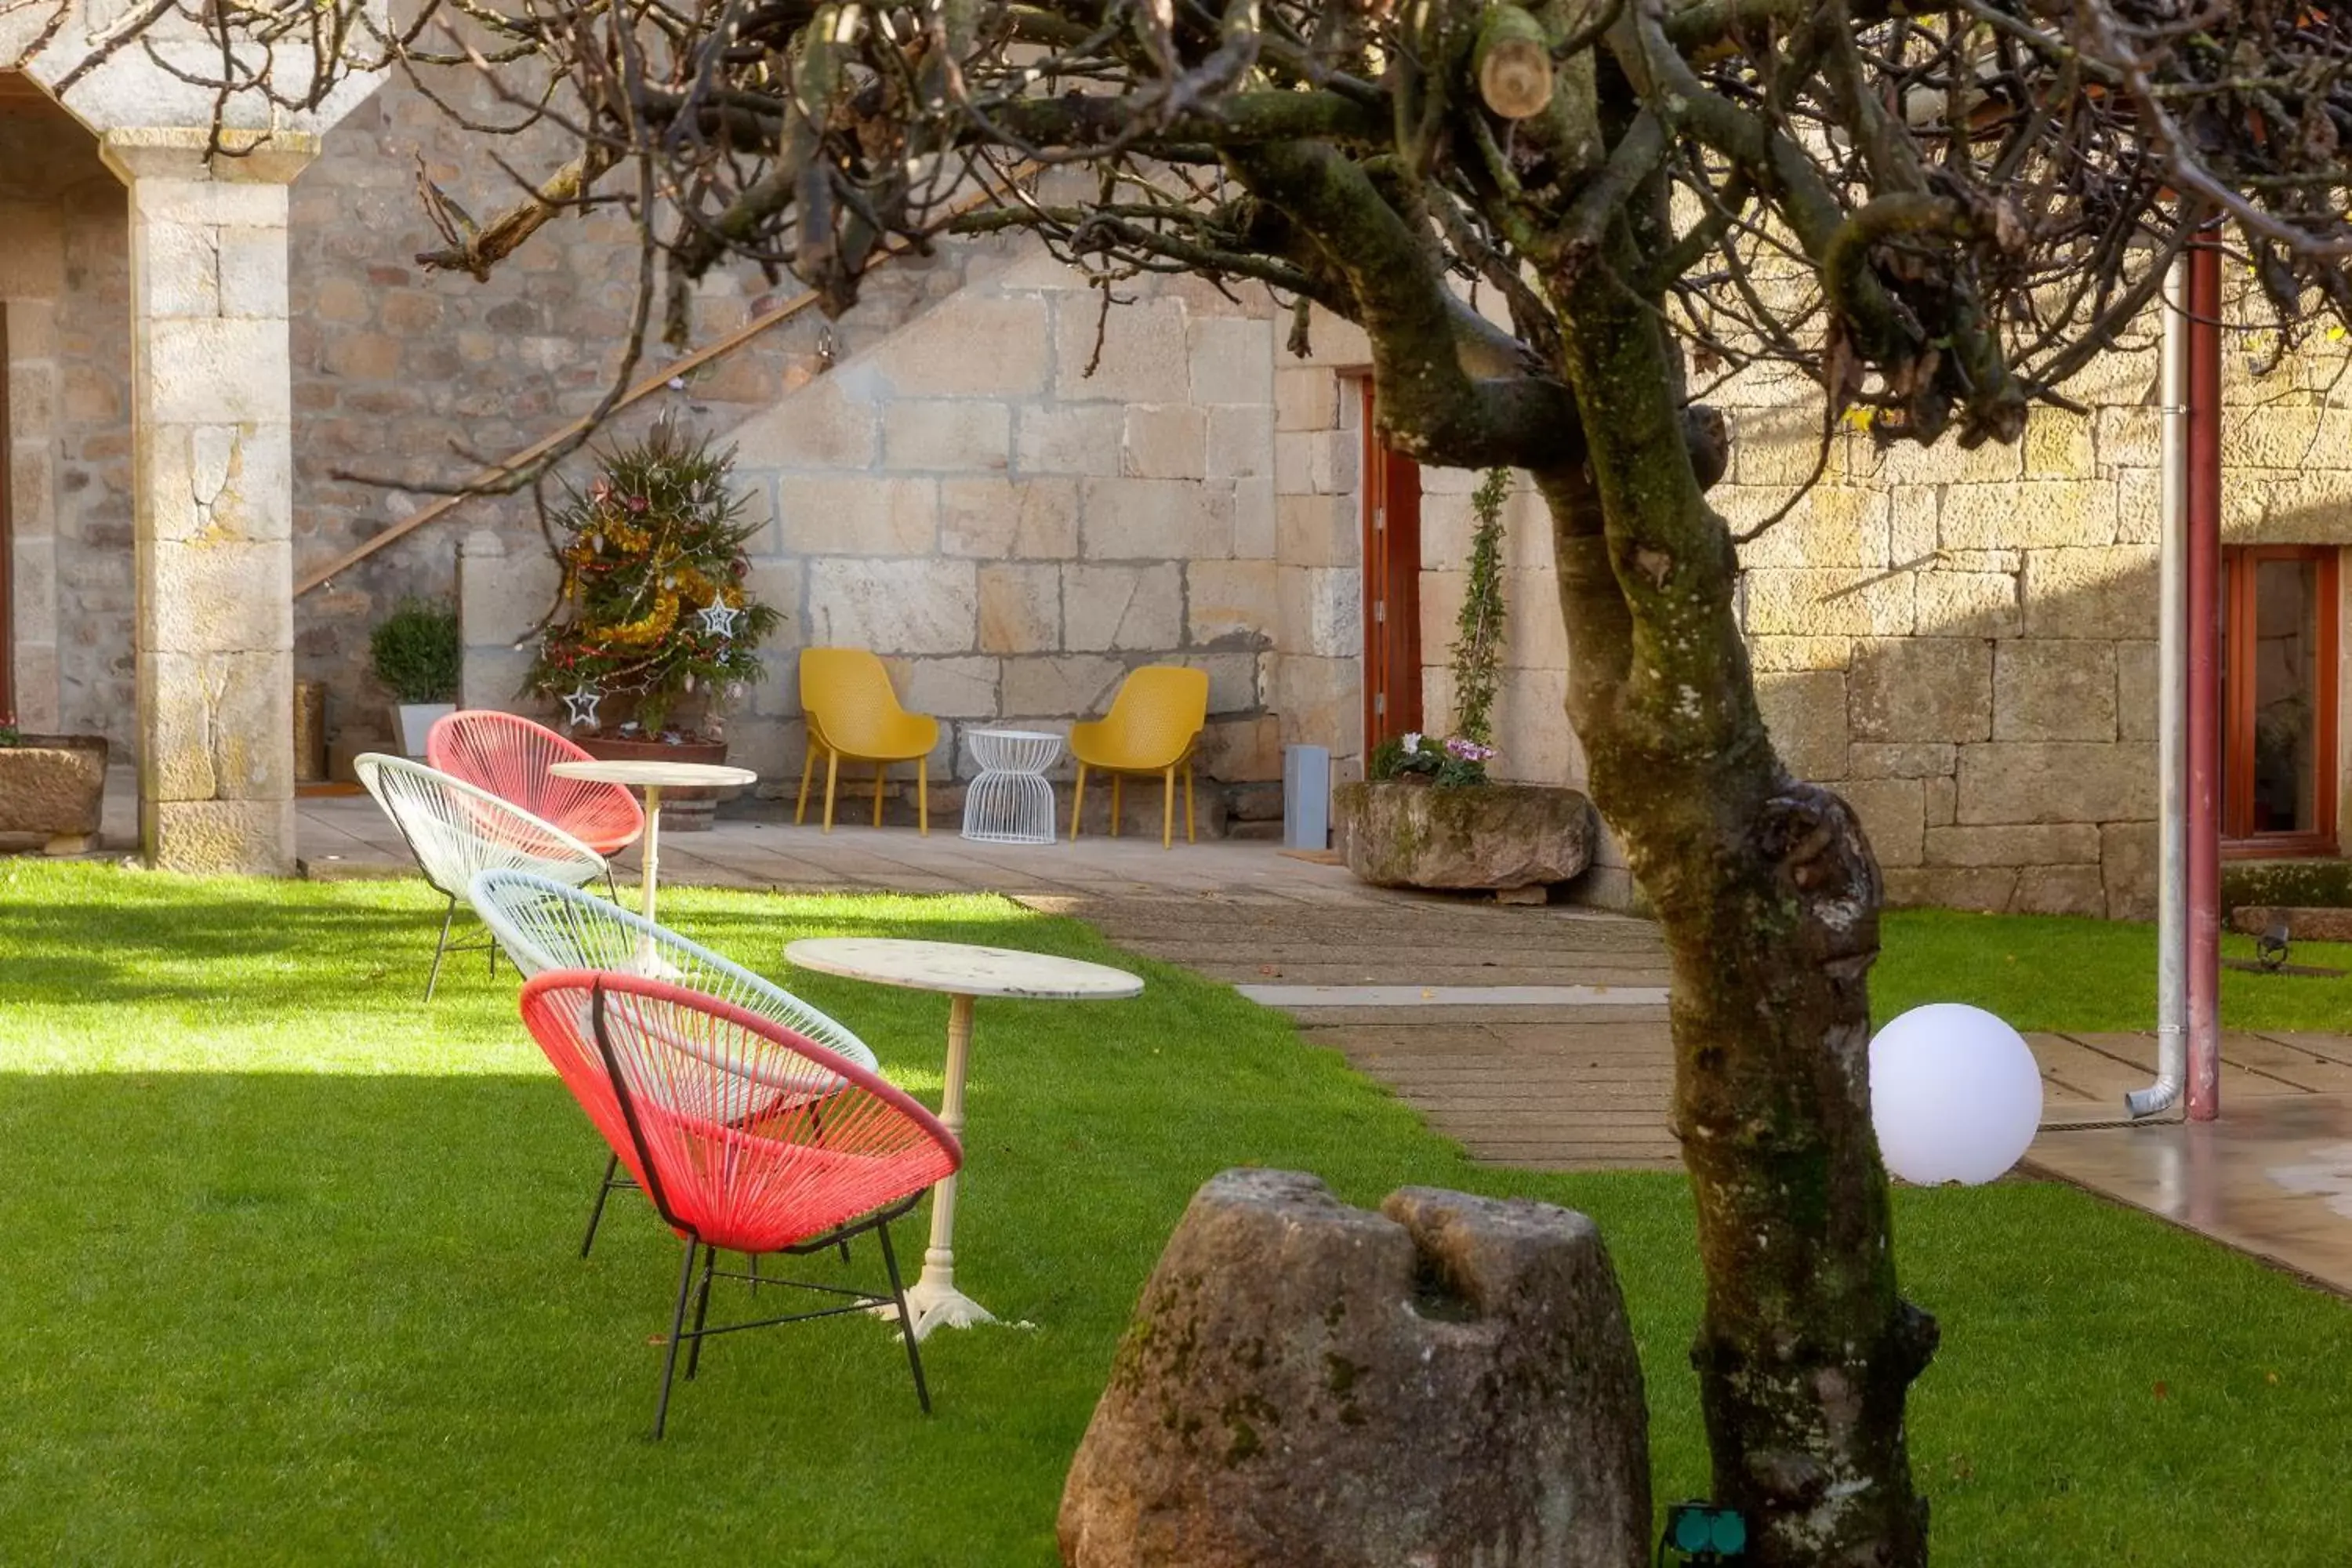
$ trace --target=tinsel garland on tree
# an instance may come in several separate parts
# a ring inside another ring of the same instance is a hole
[[[733,449],[714,450],[708,437],[684,435],[666,417],[642,441],[604,453],[599,474],[559,513],[557,553],[564,574],[559,617],[543,631],[525,689],[544,696],[573,699],[575,721],[601,698],[634,700],[635,718],[647,734],[659,734],[679,701],[698,697],[714,703],[765,674],[756,647],[782,620],[777,609],[752,601],[743,586],[750,568],[742,548],[763,524],[744,519],[745,501],[728,482]]]

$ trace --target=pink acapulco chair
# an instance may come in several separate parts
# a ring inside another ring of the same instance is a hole
[[[524,985],[520,1006],[526,1025],[600,1133],[686,1246],[652,1436],[662,1436],[681,1341],[692,1341],[685,1375],[695,1378],[704,1339],[721,1333],[894,1306],[920,1408],[931,1408],[887,1224],[907,1214],[932,1184],[959,1169],[962,1152],[954,1136],[928,1110],[870,1068],[755,1013],[663,980],[608,972],[549,970]],[[828,1249],[866,1230],[876,1232],[889,1283],[888,1295],[714,1268],[719,1252],[802,1255]],[[752,1290],[789,1288],[845,1299],[809,1310],[710,1327],[708,1317],[713,1277],[747,1281]]]
[[[549,771],[552,763],[593,760],[587,752],[552,730],[525,717],[492,710],[469,710],[446,715],[434,723],[427,737],[426,760],[433,767],[514,804],[608,857],[636,839],[644,828],[644,809],[625,785],[559,777]]]

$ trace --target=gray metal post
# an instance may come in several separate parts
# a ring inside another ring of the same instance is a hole
[[[1325,746],[1294,745],[1284,748],[1284,842],[1286,847],[1320,850],[1329,847],[1330,818],[1330,752]]]

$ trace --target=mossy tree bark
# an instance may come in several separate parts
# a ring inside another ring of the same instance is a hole
[[[1679,424],[1671,359],[1651,315],[1602,282],[1564,288],[1566,367],[1582,406],[1611,411],[1590,423],[1589,459],[1537,474],[1553,518],[1560,595],[1570,643],[1570,710],[1590,762],[1591,790],[1657,910],[1672,962],[1676,1125],[1696,1199],[1707,1300],[1695,1359],[1720,1500],[1749,1515],[1760,1564],[1910,1564],[1927,1561],[1927,1510],[1910,1480],[1904,1416],[1906,1393],[1936,1348],[1936,1324],[1897,1294],[1888,1192],[1867,1110],[1868,972],[1877,950],[1881,878],[1855,813],[1831,791],[1792,780],[1769,743],[1734,609],[1735,554],[1727,531],[1705,502]]]
[[[1659,916],[1675,970],[1675,1118],[1697,1206],[1707,1303],[1695,1355],[1719,1500],[1748,1515],[1759,1564],[1916,1564],[1927,1561],[1927,1513],[1908,1472],[1905,1394],[1934,1352],[1937,1328],[1896,1290],[1888,1191],[1867,1111],[1867,972],[1876,953],[1881,879],[1857,816],[1834,793],[1791,779],[1766,733],[1734,605],[1738,559],[1729,530],[1704,498],[1725,462],[1721,425],[1688,410],[1680,360],[1660,327],[1663,300],[1632,293],[1641,225],[1620,218],[1601,252],[1557,246],[1538,279],[1558,328],[1556,363],[1516,378],[1474,377],[1482,339],[1462,321],[1430,253],[1362,168],[1328,149],[1288,145],[1228,153],[1236,173],[1299,229],[1291,254],[1310,276],[1328,276],[1370,333],[1381,434],[1424,461],[1465,468],[1505,460],[1531,471],[1552,515],[1571,668],[1568,711],[1588,756],[1593,801],[1618,832]]]

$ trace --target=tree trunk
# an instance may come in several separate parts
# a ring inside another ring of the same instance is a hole
[[[1568,321],[1565,369],[1586,416],[1587,459],[1536,476],[1554,519],[1560,590],[1570,646],[1570,713],[1590,761],[1591,792],[1658,912],[1672,963],[1676,1126],[1695,1196],[1707,1298],[1695,1359],[1719,1501],[1748,1516],[1754,1561],[1766,1566],[1924,1564],[1927,1510],[1911,1486],[1904,1425],[1905,1392],[1935,1351],[1936,1325],[1897,1295],[1888,1192],[1868,1114],[1866,973],[1876,953],[1881,879],[1857,817],[1833,793],[1790,780],[1766,736],[1733,604],[1737,558],[1726,527],[1705,503],[1684,437],[1675,363],[1654,316],[1610,278],[1554,279]]]

